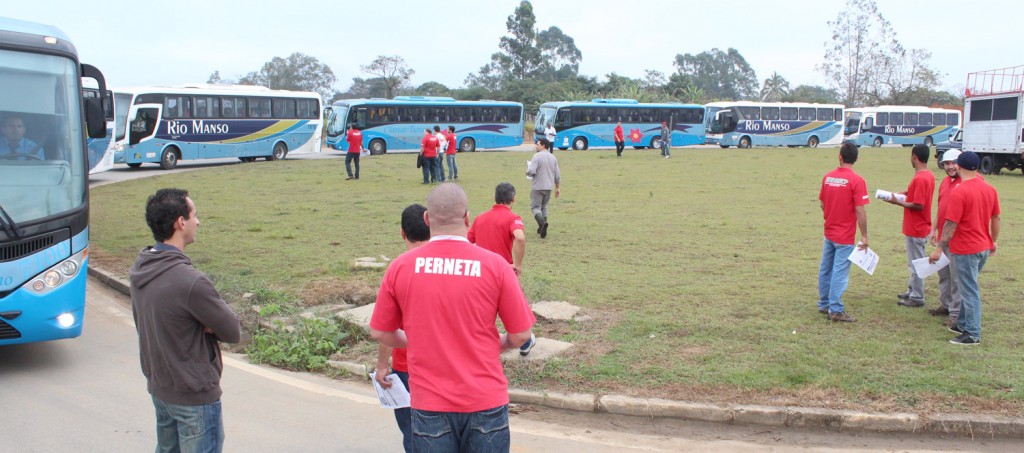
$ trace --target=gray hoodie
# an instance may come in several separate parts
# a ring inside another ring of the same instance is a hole
[[[148,392],[165,403],[193,406],[208,404],[218,401],[222,393],[219,383],[223,368],[219,341],[234,343],[240,340],[240,320],[221,298],[208,277],[194,268],[186,255],[175,248],[160,244],[157,248],[147,247],[141,251],[130,271],[130,284],[133,315],[139,336],[139,345],[142,370],[148,381]],[[205,333],[204,328],[210,329],[213,333]]]

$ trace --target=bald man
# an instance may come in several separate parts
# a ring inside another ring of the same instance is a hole
[[[431,241],[397,257],[388,268],[381,285],[370,324],[372,337],[387,346],[407,349],[412,411],[413,444],[416,451],[508,451],[510,446],[508,422],[508,385],[500,360],[501,351],[519,347],[530,339],[535,318],[527,303],[512,267],[499,255],[469,243],[466,238],[470,224],[467,196],[459,185],[444,183],[435,188],[428,197],[425,219],[430,228]],[[508,333],[500,335],[493,321],[499,317]],[[486,430],[474,429],[482,426],[495,428]]]

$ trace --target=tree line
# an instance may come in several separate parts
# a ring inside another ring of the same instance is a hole
[[[233,80],[222,78],[218,70],[211,74],[209,82],[262,85],[270,88],[318,92],[325,100],[378,97],[391,98],[397,95],[449,96],[465,100],[498,99],[522,102],[529,110],[549,100],[578,100],[599,97],[636,99],[641,102],[677,102],[701,104],[714,101],[737,100],[837,103],[853,106],[894,105],[961,106],[964,100],[958,95],[939,89],[942,74],[930,66],[931,53],[924,49],[906,49],[898,40],[892,26],[883,16],[874,0],[847,0],[845,7],[829,25],[833,33],[825,45],[823,60],[816,68],[824,77],[825,85],[800,85],[793,87],[777,70],[761,81],[738,49],[713,49],[696,54],[677,54],[673,61],[674,72],[667,74],[654,70],[644,70],[642,78],[636,79],[612,73],[605,75],[603,80],[578,73],[583,56],[572,38],[555,25],[540,31],[530,2],[524,0],[506,20],[508,34],[499,40],[498,49],[478,71],[468,74],[462,87],[451,88],[433,80],[414,87],[411,80],[415,72],[399,55],[381,55],[360,69],[367,77],[354,77],[347,91],[335,90],[336,78],[332,69],[311,56],[297,52],[286,58],[275,57],[260,69]]]

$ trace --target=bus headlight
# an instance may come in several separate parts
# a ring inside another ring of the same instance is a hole
[[[62,279],[61,274],[55,270],[50,270],[45,273],[43,277],[43,281],[47,287],[55,287],[61,283]]]
[[[75,322],[75,318],[73,314],[69,313],[64,313],[56,317],[58,325],[63,328],[67,328],[72,326]]]
[[[67,260],[60,264],[60,272],[65,276],[70,277],[74,275],[78,272],[79,267],[77,263],[71,260]]]
[[[88,255],[88,247],[65,260],[58,263],[38,275],[23,286],[36,294],[42,294],[54,289],[71,280],[82,270],[84,261]]]

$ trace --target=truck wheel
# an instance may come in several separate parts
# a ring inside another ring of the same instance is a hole
[[[980,160],[979,168],[979,172],[986,175],[991,174],[999,174],[1000,170],[1000,167],[994,155],[988,154],[983,154]]]

